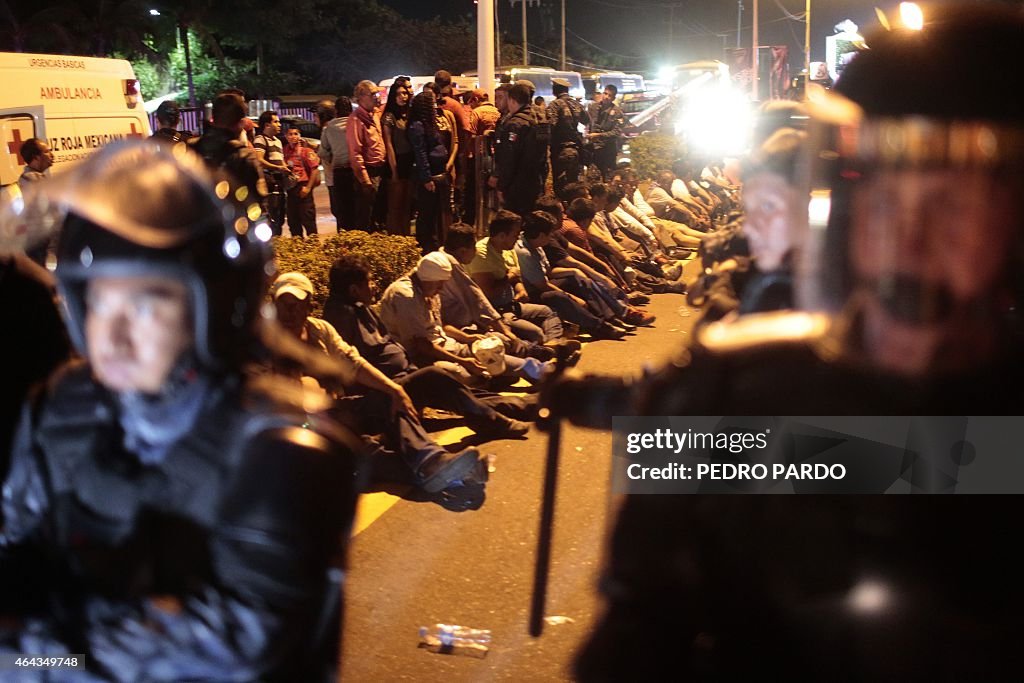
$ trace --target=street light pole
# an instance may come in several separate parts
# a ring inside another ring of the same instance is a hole
[[[477,68],[479,88],[488,93],[488,100],[494,102],[495,45],[495,0],[478,0],[477,31]]]
[[[753,48],[751,61],[752,67],[752,101],[758,101],[759,97],[759,91],[758,87],[759,79],[759,34],[758,27],[758,0],[753,0],[752,17],[752,46]]]
[[[810,61],[810,48],[811,18],[811,0],[806,0],[805,19],[805,49],[804,72],[804,87],[806,92],[807,83],[810,77],[809,67]]]
[[[527,0],[520,0],[521,4],[522,38],[523,66],[529,66],[527,35]]]
[[[562,0],[561,5],[561,24],[562,28],[561,37],[561,49],[560,70],[565,71],[566,69],[566,21],[565,0]]]
[[[743,0],[738,0],[737,28],[736,48],[741,48],[741,20],[744,7],[743,6]]]

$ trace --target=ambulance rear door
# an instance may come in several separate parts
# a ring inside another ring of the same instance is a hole
[[[9,185],[16,182],[20,176],[26,163],[20,153],[22,144],[32,138],[46,139],[46,126],[43,106],[39,105],[0,109],[0,181],[0,187]]]

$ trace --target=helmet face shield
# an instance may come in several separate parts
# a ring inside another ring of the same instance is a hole
[[[841,125],[821,124],[814,156],[818,168],[808,212],[808,243],[796,285],[806,307],[844,313],[850,325],[844,343],[847,353],[887,371],[912,376],[968,367],[994,352],[1008,302],[1021,296],[1011,283],[1013,269],[1020,267],[1024,188],[1020,130],[1011,126],[970,122],[946,122],[918,117],[899,119],[860,117]]]
[[[912,376],[925,376],[977,366],[1005,342],[1007,311],[1024,293],[1019,286],[1024,203],[1024,121],[993,120],[982,114],[942,118],[942,112],[874,113],[837,94],[829,94],[831,112],[853,106],[854,116],[812,116],[811,193],[806,260],[798,267],[797,292],[803,306],[844,313],[845,353],[888,372]],[[857,87],[867,91],[867,78],[854,70]],[[870,107],[877,103],[856,89]]]
[[[896,320],[918,324],[940,323],[949,318],[955,310],[987,300],[1004,270],[1019,220],[1017,207],[1009,187],[995,173],[982,169],[962,170],[905,168],[880,170],[865,176],[852,192],[850,211],[849,257],[856,289],[871,291]]]
[[[1016,188],[991,170],[981,168],[963,169],[913,167],[880,169],[864,175],[851,192],[847,250],[852,292],[849,302],[863,315],[862,348],[883,367],[907,374],[922,374],[939,367],[970,365],[969,358],[987,347],[987,337],[1000,320],[999,306],[1007,301],[1010,292],[1008,279],[1010,264],[1018,248],[1020,227],[1019,184]],[[965,341],[972,336],[977,344]]]
[[[168,277],[188,288],[196,357],[205,367],[218,368],[236,364],[246,352],[265,292],[271,261],[269,235],[259,207],[233,179],[211,174],[199,157],[180,144],[171,149],[147,142],[112,143],[45,186],[45,200],[62,208],[64,218],[58,249],[57,281],[64,300],[70,337],[85,352],[86,283],[93,278]]]

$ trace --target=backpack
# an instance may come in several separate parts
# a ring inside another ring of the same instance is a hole
[[[531,153],[536,159],[535,167],[542,178],[546,177],[548,168],[548,152],[551,142],[551,125],[545,111],[534,105],[530,105],[533,109],[533,123],[530,127],[529,134]]]

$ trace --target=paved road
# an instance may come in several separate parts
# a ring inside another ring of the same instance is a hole
[[[497,456],[484,507],[475,512],[453,513],[429,503],[416,503],[377,493],[365,498],[351,553],[344,635],[343,678],[352,681],[567,681],[572,657],[602,608],[595,590],[612,503],[609,499],[611,434],[567,426],[563,429],[562,466],[560,473],[548,615],[568,617],[571,621],[547,627],[539,640],[528,637],[527,624],[546,442],[546,436],[534,430],[526,440],[490,442],[483,449]],[[659,317],[656,325],[622,341],[606,341],[586,344],[580,370],[623,375],[638,373],[645,364],[660,364],[688,338],[693,319],[682,295],[656,295],[647,309]],[[417,648],[417,627],[438,622],[493,629],[493,646],[485,659],[434,654]]]

